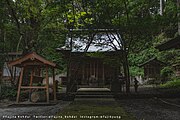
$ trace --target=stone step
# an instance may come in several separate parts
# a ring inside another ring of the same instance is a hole
[[[99,102],[99,104],[106,104],[107,105],[113,102],[115,102],[115,99],[113,98],[75,98],[75,100],[74,101],[83,103],[92,102],[92,103],[95,102],[95,103]]]
[[[76,91],[78,92],[110,92],[110,89],[106,88],[81,88]]]
[[[107,88],[80,88],[79,90],[78,88],[76,95],[75,94],[75,99],[85,99],[88,98],[86,99],[90,98],[92,99],[93,98],[114,98],[114,97],[111,91]]]
[[[111,95],[76,95],[75,98],[113,98],[115,96]]]
[[[98,92],[100,91],[94,92],[87,92],[83,91],[85,92],[77,92],[76,95],[113,95],[112,92]]]

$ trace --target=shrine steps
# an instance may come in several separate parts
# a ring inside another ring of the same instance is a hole
[[[107,88],[81,88],[77,90],[77,92],[75,96],[75,100],[79,100],[92,99],[92,100],[95,99],[95,100],[98,99],[114,99],[114,97],[111,91]]]

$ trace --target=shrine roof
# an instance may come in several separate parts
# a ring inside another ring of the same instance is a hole
[[[47,65],[52,67],[56,67],[56,64],[52,62],[47,60],[34,52],[30,52],[32,53],[29,53],[25,55],[20,58],[13,61],[11,61],[9,62],[9,66],[14,66],[21,67],[27,65],[27,66],[30,65]]]
[[[176,49],[180,49],[180,35],[170,40],[168,40],[168,41],[161,44],[155,47],[161,51],[170,49],[175,48]]]
[[[141,67],[146,65],[149,64],[155,63],[161,65],[165,65],[165,63],[159,60],[155,57],[152,58],[137,66]]]
[[[86,35],[77,36],[67,37],[65,44],[65,46],[55,49],[58,51],[64,50],[74,52],[97,52],[114,51],[121,50],[122,48],[122,44],[120,40],[118,40],[122,38],[121,37],[119,34],[113,33],[100,32],[95,34],[92,41],[91,40],[90,36]],[[71,48],[72,46],[72,50]]]

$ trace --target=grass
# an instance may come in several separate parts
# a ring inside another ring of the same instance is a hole
[[[95,101],[79,101],[73,102],[70,106],[66,108],[62,111],[57,114],[57,116],[62,116],[61,120],[65,119],[68,120],[68,118],[69,117],[70,117],[69,119],[78,120],[86,120],[90,119],[101,120],[113,120],[117,119],[122,120],[135,120],[135,119],[132,115],[128,114],[124,111],[122,107],[120,107],[117,103],[110,101],[99,101],[93,100]],[[72,118],[73,117],[75,118]]]

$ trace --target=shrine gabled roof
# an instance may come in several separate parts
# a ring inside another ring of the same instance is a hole
[[[92,42],[88,48],[89,49],[85,52],[99,52],[112,51],[121,50],[122,46],[121,42],[119,41],[120,37],[120,35],[118,35],[115,33],[110,33],[100,32],[96,34],[93,38]],[[67,37],[65,44],[65,46],[58,48],[57,49],[58,51],[65,50],[73,52],[84,52],[86,48],[89,44],[90,38],[86,35],[84,36],[79,36],[71,37]],[[70,45],[72,42],[72,49],[70,49],[71,45]]]
[[[172,39],[157,46],[155,47],[161,51],[171,49],[173,48],[180,49],[180,35]]]
[[[137,66],[141,67],[146,65],[147,64],[156,63],[160,65],[165,65],[165,63],[159,60],[155,57],[152,58]]]
[[[33,65],[35,63],[41,63],[41,66],[43,64],[44,65],[53,66],[51,67],[56,67],[56,64],[52,62],[47,60],[34,52],[30,52],[32,53],[29,53],[25,55],[20,58],[13,61],[9,62],[9,66],[15,66],[22,67],[23,65],[23,64],[27,63],[31,63],[33,64],[31,64],[28,65]],[[37,65],[39,64],[35,64],[34,65]]]

